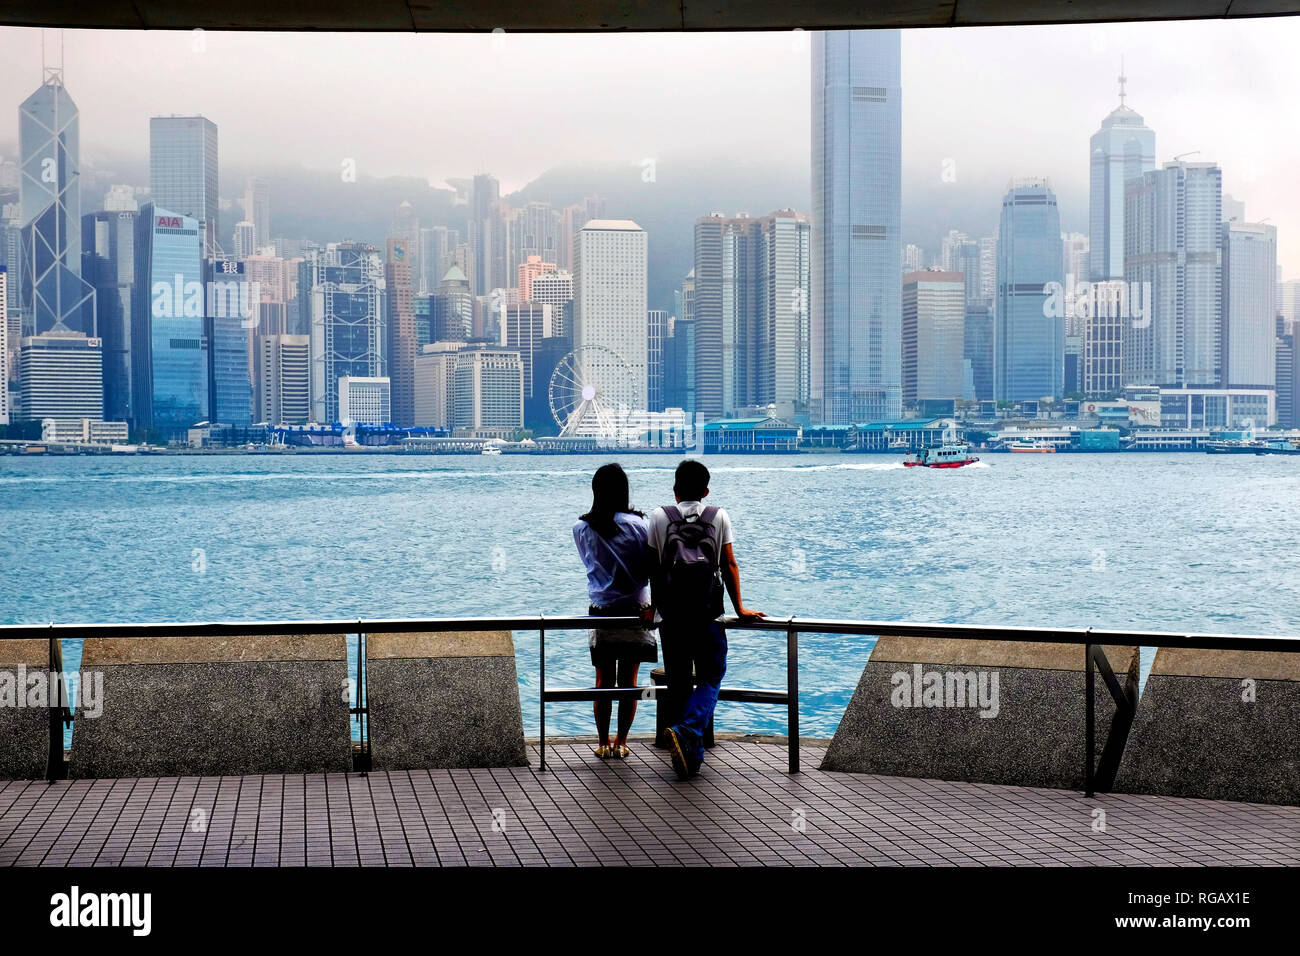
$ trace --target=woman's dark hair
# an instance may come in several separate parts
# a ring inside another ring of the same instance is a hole
[[[643,513],[631,508],[629,502],[630,493],[627,475],[619,464],[611,463],[599,467],[594,474],[591,483],[593,498],[591,509],[579,518],[585,522],[602,537],[608,539],[614,537],[619,531],[615,516],[621,512],[644,517]]]

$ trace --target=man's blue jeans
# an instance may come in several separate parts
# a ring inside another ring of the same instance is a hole
[[[726,669],[727,642],[725,628],[713,619],[697,622],[661,622],[660,632],[668,694],[680,704],[684,700],[684,707],[676,710],[683,715],[674,727],[689,763],[697,767],[703,759],[703,739],[716,707],[720,685]],[[692,666],[698,684],[692,688]]]

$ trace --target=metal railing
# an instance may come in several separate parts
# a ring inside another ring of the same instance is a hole
[[[1085,714],[1085,788],[1087,795],[1110,788],[1137,704],[1115,676],[1101,648],[1107,645],[1300,653],[1300,637],[1064,628],[791,618],[748,619],[722,618],[726,629],[785,632],[787,639],[787,689],[783,691],[724,687],[719,699],[787,705],[791,772],[798,772],[798,634],[804,633],[1072,644],[1081,646],[1086,673]],[[432,632],[510,630],[539,632],[540,764],[544,768],[546,702],[615,699],[652,692],[654,685],[631,688],[545,688],[545,631],[637,625],[640,619],[586,616],[552,617],[539,615],[510,617],[367,619],[312,621],[116,624],[0,625],[0,640],[48,639],[51,671],[59,669],[59,640],[95,638],[212,637],[355,633],[359,635],[357,713],[362,724],[362,755],[368,754],[366,732],[368,711],[364,701],[365,638],[367,633]],[[1095,759],[1095,674],[1099,671],[1117,708],[1112,731],[1099,765]],[[62,761],[62,728],[68,716],[60,701],[50,700],[51,768],[55,766],[53,749],[57,738],[59,765]]]

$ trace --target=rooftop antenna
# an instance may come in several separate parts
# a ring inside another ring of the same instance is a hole
[[[1180,162],[1184,157],[1194,155],[1198,155],[1202,152],[1199,150],[1195,150],[1179,154],[1173,157],[1173,162]]]
[[[64,59],[64,34],[63,30],[58,30],[59,50],[59,61],[58,66],[52,66],[47,62],[45,29],[41,29],[41,38],[42,82],[47,83],[53,82],[62,83]]]
[[[1126,94],[1125,87],[1127,80],[1124,69],[1124,58],[1121,54],[1121,72],[1118,78],[1120,93],[1120,105],[1122,109],[1125,105],[1125,100]]]

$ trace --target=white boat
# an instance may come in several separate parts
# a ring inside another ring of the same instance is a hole
[[[481,454],[486,455],[501,455],[502,453],[500,448],[494,445],[486,445],[481,449]]]

